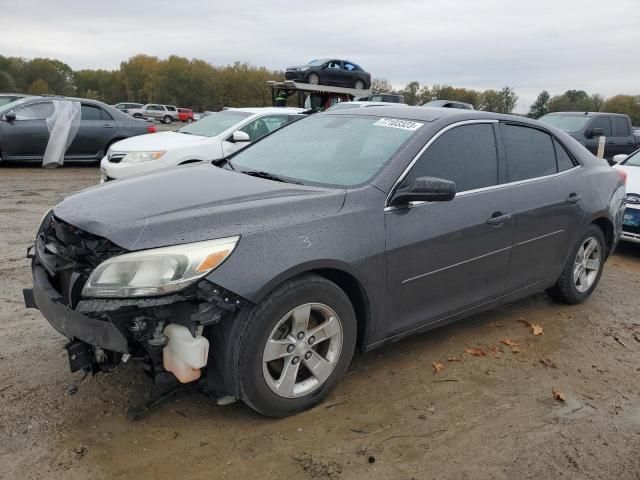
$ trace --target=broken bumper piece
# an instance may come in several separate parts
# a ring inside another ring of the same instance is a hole
[[[26,308],[34,307],[29,300],[33,299],[35,305],[50,324],[59,332],[68,338],[80,340],[95,347],[99,347],[107,350],[124,354],[129,352],[127,340],[122,332],[112,323],[94,318],[81,314],[62,303],[62,297],[52,286],[43,267],[34,264],[33,269],[33,291],[28,290],[24,291]]]

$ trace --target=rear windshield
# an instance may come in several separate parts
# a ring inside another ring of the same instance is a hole
[[[228,110],[225,111],[215,112],[210,114],[202,118],[198,121],[177,130],[180,133],[211,137],[216,136],[252,115],[250,113]]]
[[[592,117],[587,116],[569,115],[545,115],[538,120],[556,127],[566,132],[577,132],[583,129]]]
[[[360,104],[349,102],[341,102],[332,106],[327,110],[331,111],[340,110],[360,107]]]
[[[318,114],[291,124],[238,153],[232,158],[231,166],[238,170],[261,171],[305,184],[344,187],[360,185],[372,178],[390,159],[393,155],[425,123],[409,120],[343,115],[328,115]]]

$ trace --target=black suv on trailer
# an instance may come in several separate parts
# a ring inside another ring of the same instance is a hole
[[[351,109],[313,115],[263,138],[218,166],[200,163],[106,184],[69,196],[47,214],[38,230],[33,257],[33,289],[25,290],[25,304],[39,309],[52,326],[68,338],[72,369],[105,370],[130,357],[143,360],[156,379],[169,376],[184,382],[200,381],[221,396],[239,398],[264,415],[281,416],[297,413],[321,401],[344,374],[357,347],[364,351],[546,289],[553,298],[569,303],[583,302],[595,290],[606,260],[621,236],[626,177],[595,158],[564,132],[521,117],[453,109],[432,109],[406,106]]]

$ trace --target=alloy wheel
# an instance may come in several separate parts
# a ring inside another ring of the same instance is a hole
[[[279,320],[269,336],[263,351],[263,373],[266,383],[273,392],[282,397],[293,398],[304,396],[316,390],[330,377],[338,362],[343,344],[343,330],[341,322],[335,311],[325,304],[317,303],[308,303],[294,308]]]
[[[574,264],[573,276],[574,284],[578,292],[582,293],[588,290],[594,284],[599,272],[601,264],[601,246],[599,241],[594,237],[588,237],[583,243],[577,253]]]
[[[355,82],[355,89],[362,90],[360,89],[364,89],[364,83],[360,80],[359,80]]]
[[[318,85],[320,81],[320,79],[318,75],[316,74],[311,74],[309,77],[309,83],[314,85]]]

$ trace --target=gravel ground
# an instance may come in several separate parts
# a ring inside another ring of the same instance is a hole
[[[0,466],[0,478],[94,479],[145,478],[314,479],[616,479],[640,479],[640,302],[640,246],[622,245],[607,264],[600,286],[587,303],[573,307],[554,304],[543,294],[356,357],[346,377],[324,403],[295,417],[279,420],[263,418],[240,404],[220,407],[196,393],[184,392],[163,404],[142,420],[130,422],[124,416],[129,399],[149,386],[146,380],[133,365],[82,381],[73,396],[69,390],[82,376],[69,373],[63,340],[36,310],[25,310],[20,289],[31,285],[26,253],[43,212],[68,193],[98,183],[96,167],[67,167],[57,170],[0,167]],[[535,337],[527,322],[542,326],[544,333]],[[464,351],[478,347],[488,354],[478,357]],[[560,392],[566,401],[554,399],[553,388]],[[514,340],[518,346],[503,345],[500,340]],[[434,372],[433,362],[444,365],[439,373]]]

